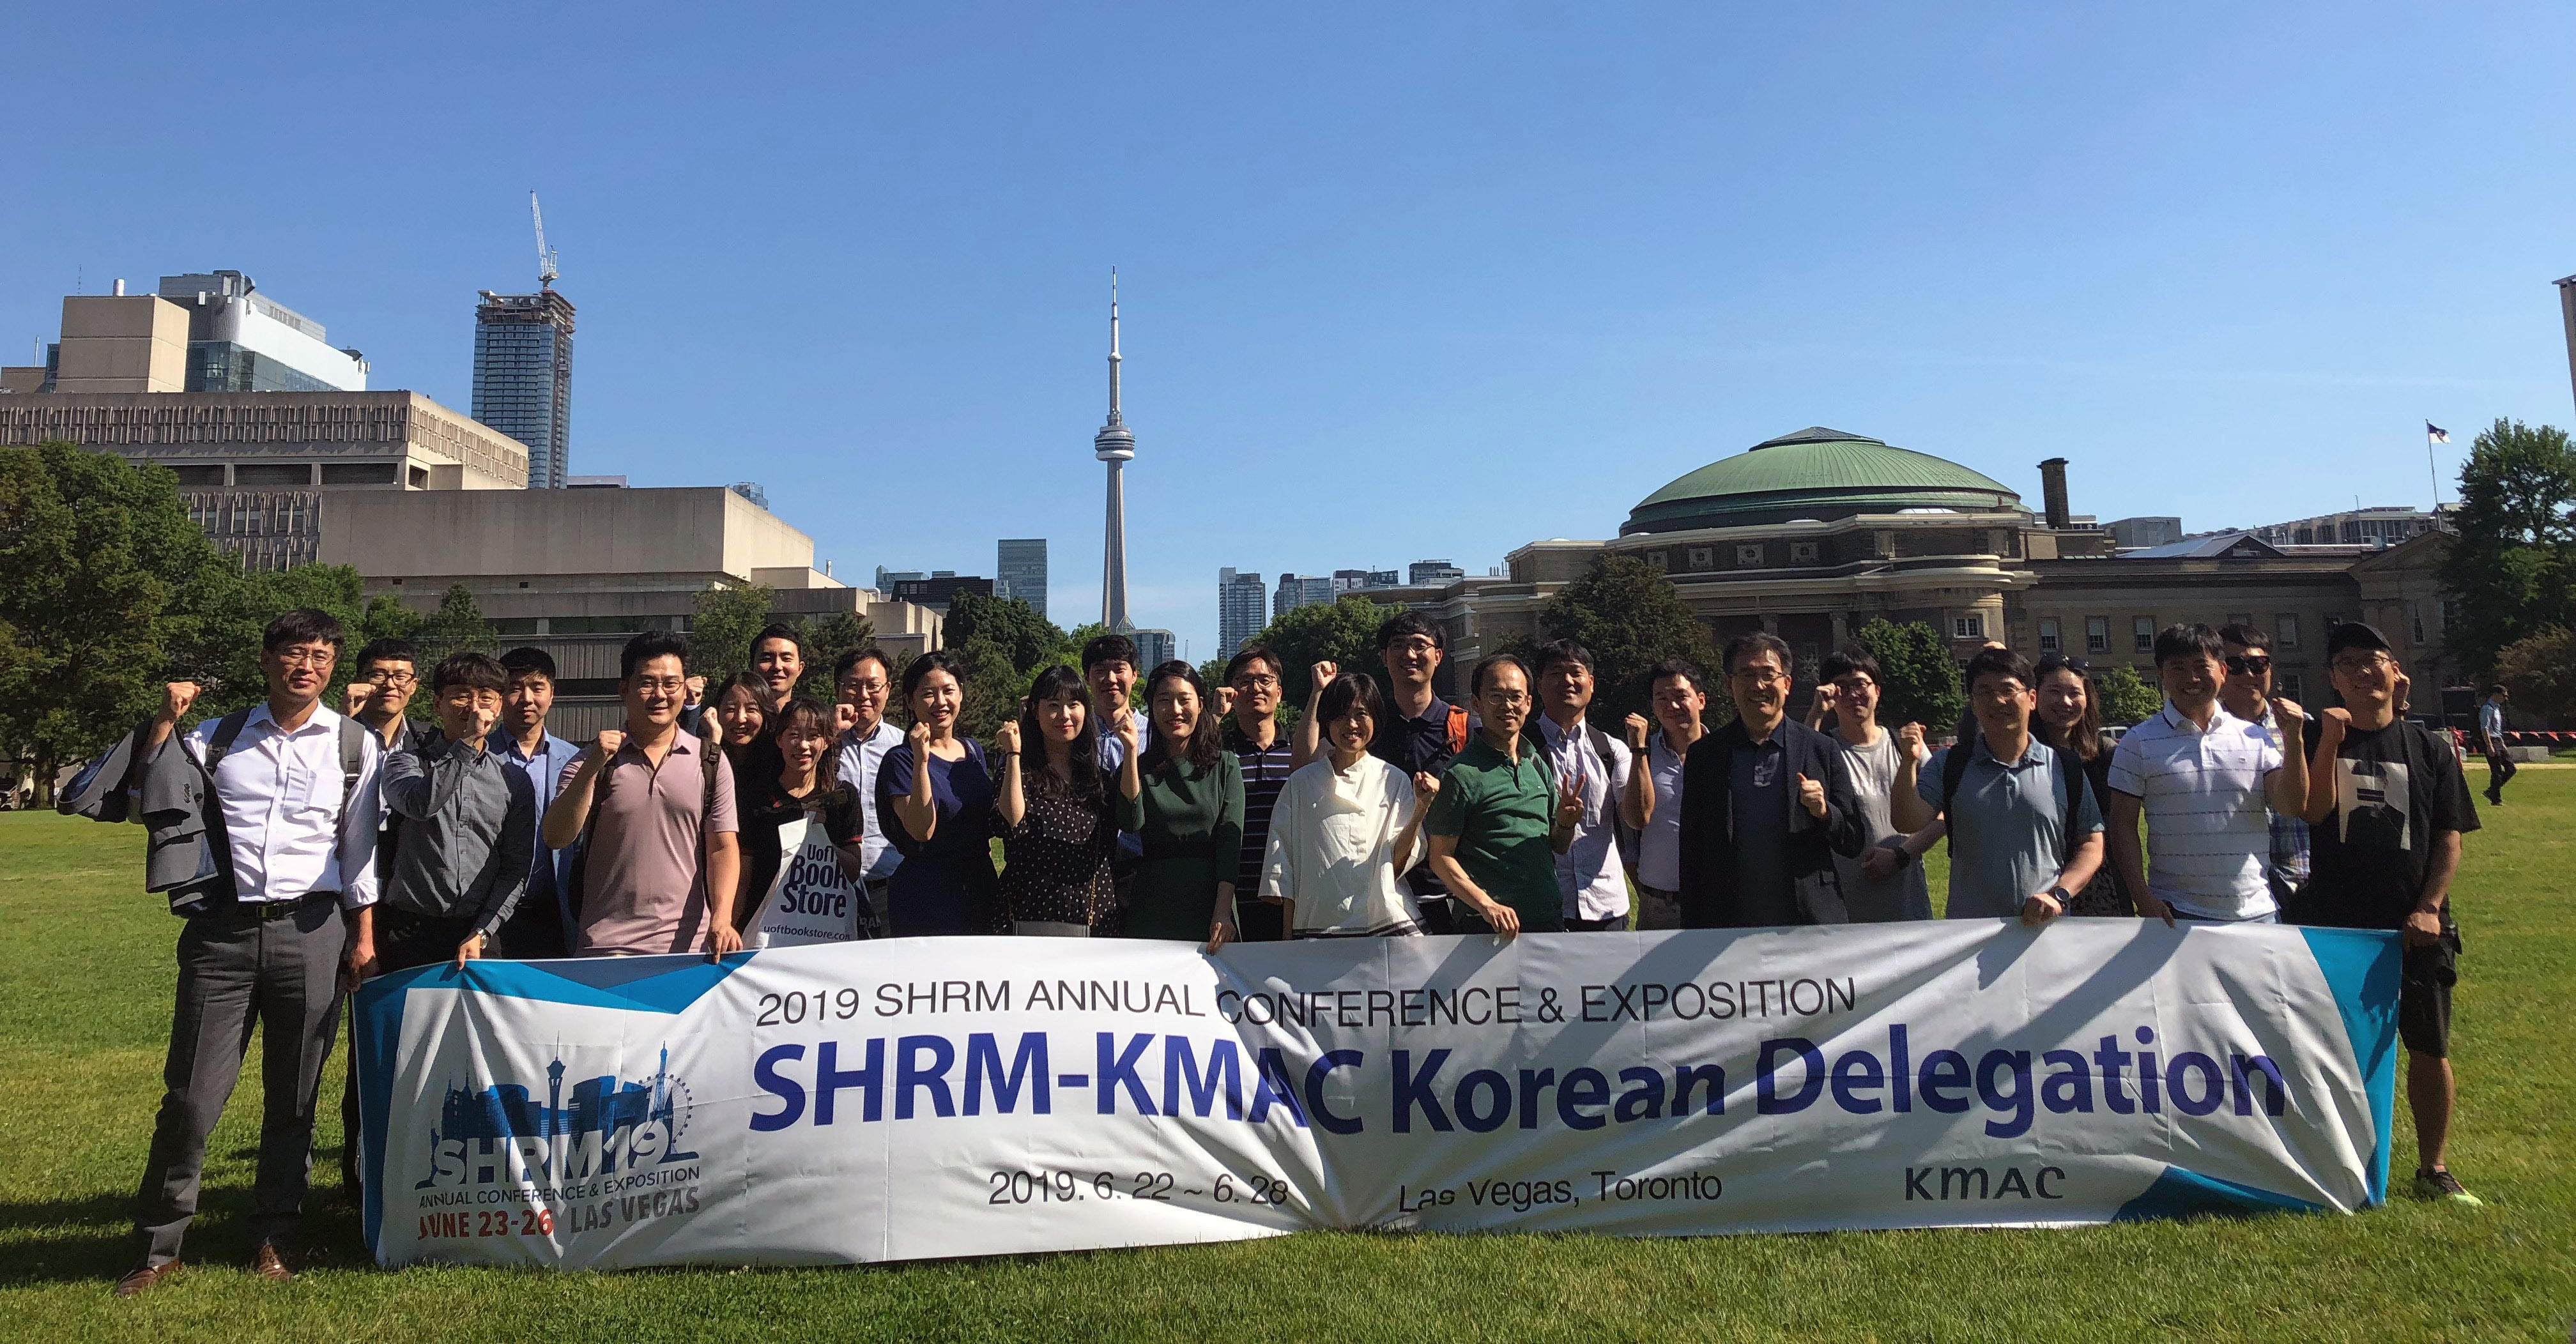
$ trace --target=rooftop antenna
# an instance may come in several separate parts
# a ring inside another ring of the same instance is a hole
[[[537,192],[533,188],[530,192],[531,211],[540,266],[539,275],[541,290],[550,290],[551,282],[558,277],[557,257],[555,251],[546,246]]]

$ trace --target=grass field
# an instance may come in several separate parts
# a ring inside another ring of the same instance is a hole
[[[245,1272],[257,1087],[246,1083],[211,1145],[205,1210],[188,1243],[193,1268],[142,1299],[116,1302],[107,1289],[133,1259],[129,1215],[157,1096],[171,1000],[174,921],[139,890],[141,831],[36,815],[0,814],[0,1093],[17,1119],[0,1145],[0,1339],[841,1339],[1820,1340],[2567,1340],[2576,1310],[2576,1176],[2568,1116],[2576,1098],[2576,1053],[2562,1017],[2576,955],[2576,770],[2528,771],[2470,843],[2456,898],[2467,942],[2455,1018],[2462,1101],[2451,1165],[2489,1204],[2481,1211],[2398,1201],[2362,1216],[2284,1216],[2040,1232],[1953,1231],[1663,1240],[1314,1234],[1227,1246],[1077,1254],[866,1269],[559,1274],[467,1269],[375,1270],[335,1184],[336,1106],[327,1104],[310,1226],[312,1265],[296,1284],[271,1288]],[[2396,1187],[2414,1149],[2400,1099]]]

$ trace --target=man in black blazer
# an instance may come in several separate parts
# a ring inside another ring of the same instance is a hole
[[[1832,739],[1787,718],[1791,658],[1785,642],[1766,632],[1731,640],[1723,653],[1727,688],[1737,710],[1736,720],[1701,737],[1685,757],[1680,820],[1680,900],[1684,927],[1706,928],[1848,923],[1849,917],[1832,853],[1856,857],[1865,845],[1860,805],[1840,748]]]

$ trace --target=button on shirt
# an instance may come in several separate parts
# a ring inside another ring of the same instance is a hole
[[[1981,734],[1941,752],[1918,775],[1917,796],[1939,809],[1948,751],[1972,751],[1950,808],[1951,863],[1947,912],[1948,918],[1998,918],[2018,916],[2025,899],[2054,885],[2069,849],[2064,801],[2069,787],[2056,752],[2033,738],[2015,762],[1998,761]],[[2089,788],[2080,800],[2072,828],[2078,837],[2103,830],[2099,807]]]
[[[703,752],[711,749],[704,739],[679,731],[657,767],[630,737],[593,785],[594,816],[585,863],[582,922],[576,956],[698,952],[707,947],[710,908],[702,858],[705,833],[739,831],[731,770],[720,761],[713,773],[711,809]],[[562,783],[568,785],[583,766],[578,757],[566,765]]]
[[[382,817],[376,774],[383,754],[373,733],[364,734],[363,767],[348,801],[347,825],[341,826],[343,775],[339,742],[341,714],[317,705],[303,724],[290,732],[280,729],[265,702],[252,709],[243,728],[215,770],[215,782],[232,858],[237,900],[248,903],[296,900],[316,891],[337,891],[344,909],[374,904],[378,894],[374,857]],[[201,764],[219,720],[207,719],[184,739]]]
[[[2254,919],[2277,910],[2268,882],[2271,841],[2264,777],[2282,765],[2282,755],[2266,731],[2215,707],[2205,732],[2169,703],[2121,738],[2108,770],[2108,787],[2139,799],[2147,822],[2147,880],[2150,893],[2186,914],[2224,922]]]
[[[851,786],[858,797],[863,823],[861,854],[864,877],[871,882],[888,879],[903,860],[901,854],[888,843],[877,813],[875,782],[886,753],[904,740],[904,734],[882,719],[871,733],[860,735],[855,728],[844,733],[840,738],[837,772],[839,780]]]
[[[1612,757],[1604,762],[1593,735],[1580,720],[1572,729],[1559,728],[1552,719],[1542,714],[1537,722],[1556,780],[1579,779],[1584,808],[1583,816],[1567,852],[1555,858],[1565,917],[1595,920],[1624,915],[1629,907],[1626,878],[1616,850],[1616,806],[1634,762],[1626,743],[1605,738]]]

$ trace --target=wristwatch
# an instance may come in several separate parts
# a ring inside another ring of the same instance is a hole
[[[2062,885],[2052,885],[2046,892],[2057,904],[2062,912],[2071,905],[2071,896]]]
[[[1896,856],[1897,867],[1899,871],[1914,862],[1915,856],[1903,846],[1899,845],[1889,846]]]

